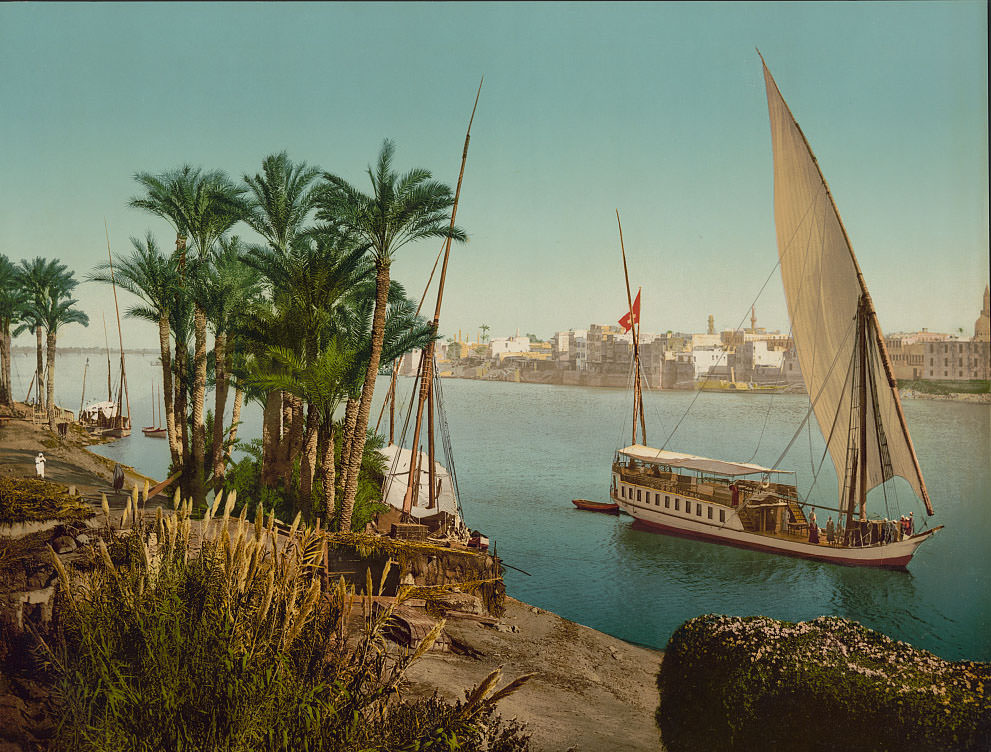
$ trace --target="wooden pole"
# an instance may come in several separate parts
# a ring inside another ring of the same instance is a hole
[[[31,392],[34,386],[35,380],[37,377],[37,369],[33,373],[32,378],[30,382],[24,402],[27,404],[30,397]]]
[[[82,380],[82,390],[80,406],[79,415],[80,419],[83,408],[85,400],[85,393],[86,377],[88,368],[89,360],[87,356],[84,366],[84,372]]]
[[[108,389],[108,401],[113,401],[111,378],[111,367],[109,343],[108,338],[105,320],[105,314],[101,313],[105,337],[105,342],[107,354],[108,369],[107,373]]]
[[[421,429],[424,404],[432,390],[434,341],[431,339],[421,354],[422,364],[422,372],[416,418],[411,446],[417,446]],[[470,140],[470,133],[484,77],[479,85],[466,133],[459,175],[452,207],[450,230],[454,229],[456,216]],[[450,234],[446,240],[434,316],[430,332],[435,336],[439,328],[439,319],[442,303],[451,246]],[[404,502],[403,517],[410,515],[413,496],[414,482],[411,474]],[[432,450],[429,459],[431,473],[435,460]],[[431,495],[435,492],[431,482]]]
[[[632,443],[636,444],[636,432],[638,416],[640,421],[643,444],[647,442],[644,411],[640,386],[640,368],[638,338],[638,329],[633,310],[633,304],[628,274],[628,270],[620,216],[617,208],[616,213],[620,239],[625,281],[628,300],[628,309],[630,314],[631,328],[633,335],[634,378],[634,409],[632,435]]]
[[[121,360],[121,388],[124,398],[127,402],[127,428],[130,428],[130,417],[129,398],[127,388],[124,351],[122,339],[122,332],[117,295],[112,263],[112,256],[110,246],[108,225],[105,218],[105,229],[108,253],[109,267],[114,298],[118,329]],[[118,405],[118,417],[120,412],[120,405]]]

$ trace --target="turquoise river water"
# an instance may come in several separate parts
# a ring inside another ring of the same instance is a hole
[[[699,613],[760,614],[786,620],[804,620],[828,613],[849,618],[950,659],[991,660],[991,406],[947,401],[905,400],[904,409],[937,515],[925,522],[925,512],[906,484],[899,479],[888,493],[888,515],[897,517],[912,510],[919,525],[946,525],[922,546],[906,572],[853,568],[773,555],[637,531],[630,519],[576,511],[571,498],[606,500],[614,450],[629,443],[631,403],[627,391],[478,381],[443,380],[444,398],[466,522],[491,537],[505,562],[530,574],[508,569],[504,578],[511,596],[629,641],[663,649],[674,628]],[[700,394],[666,448],[742,461],[774,464],[809,409],[806,396],[777,395]],[[95,449],[156,478],[163,478],[169,460],[164,440],[147,439],[137,430],[130,437]],[[645,400],[650,444],[660,446],[679,422],[696,395],[684,392],[648,392]],[[780,466],[796,471],[800,492],[806,493],[823,455],[823,442],[813,420],[811,431],[805,428]],[[149,425],[151,380],[161,380],[150,356],[127,357],[134,427]],[[78,409],[83,357],[67,355],[59,359],[58,402]],[[827,458],[810,497],[826,506],[835,506],[836,480]],[[33,359],[23,355],[16,357],[14,379],[18,397],[26,390]],[[260,436],[260,407],[249,405],[243,416],[241,438]],[[88,379],[91,386],[100,382],[106,395],[106,364],[92,358]],[[885,514],[885,495],[876,489],[869,498],[869,510]],[[373,422],[388,382],[380,378]],[[87,402],[100,398],[99,385],[88,388]],[[401,391],[410,389],[410,379],[401,380]],[[829,513],[818,513],[822,525]]]

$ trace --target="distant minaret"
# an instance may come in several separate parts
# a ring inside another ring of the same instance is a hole
[[[714,317],[711,313],[708,317],[707,333],[711,335],[715,333],[714,330]]]
[[[987,341],[991,340],[991,294],[988,286],[986,286],[983,301],[983,308],[980,315],[974,325],[974,341]]]
[[[755,308],[756,307],[752,306],[751,321],[751,333],[756,333],[757,329],[756,328],[756,319]]]

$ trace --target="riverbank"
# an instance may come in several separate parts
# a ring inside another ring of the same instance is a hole
[[[444,364],[440,364],[441,375],[444,379],[529,384],[541,384],[557,386],[572,386],[586,388],[629,389],[628,376],[623,374],[596,374],[567,371],[544,371],[521,369],[490,369],[479,367],[469,369],[462,373],[444,371]],[[900,396],[904,399],[932,400],[991,404],[991,392],[957,392],[927,391],[905,387],[900,390]],[[801,383],[794,383],[777,390],[761,389],[726,389],[708,388],[700,391],[691,386],[660,389],[652,387],[650,391],[659,393],[693,393],[697,391],[712,393],[750,394],[757,395],[773,393],[779,394],[806,395],[806,391]]]
[[[428,697],[435,692],[447,700],[463,699],[464,690],[476,685],[499,665],[506,680],[528,672],[537,674],[529,683],[499,704],[498,712],[505,718],[515,718],[527,725],[535,752],[593,751],[607,749],[635,751],[660,749],[659,738],[653,716],[657,703],[656,677],[662,656],[661,651],[634,645],[508,597],[505,614],[493,625],[465,618],[448,620],[446,631],[462,648],[460,653],[431,651],[410,669],[403,691],[411,697]],[[0,473],[16,477],[35,477],[34,458],[40,450],[46,454],[46,478],[87,494],[109,491],[114,462],[86,450],[87,435],[72,431],[64,441],[29,420],[13,418],[0,428]],[[125,468],[126,487],[156,482],[129,468]]]
[[[57,437],[44,425],[33,423],[30,418],[31,412],[29,408],[17,402],[14,409],[0,411],[0,474],[18,477],[36,477],[35,460],[39,452],[45,454],[45,478],[68,487],[73,485],[82,496],[110,491],[115,462],[87,450],[87,446],[96,443],[91,436],[77,426],[70,425],[66,438]],[[146,481],[155,486],[156,481],[128,466],[121,465],[125,475],[125,490],[135,485],[142,487]]]

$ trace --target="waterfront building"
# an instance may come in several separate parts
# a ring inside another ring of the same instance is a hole
[[[530,341],[529,337],[517,335],[516,336],[492,338],[488,344],[487,357],[500,362],[506,355],[527,353],[530,352]]]

